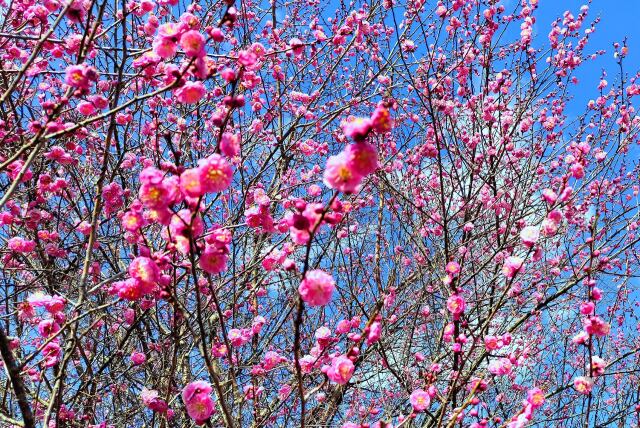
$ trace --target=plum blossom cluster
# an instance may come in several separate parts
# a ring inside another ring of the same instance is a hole
[[[368,135],[373,132],[383,134],[389,132],[393,126],[393,121],[387,108],[381,105],[374,110],[370,118],[359,117],[343,124],[343,130],[346,136],[354,140],[355,144],[350,144],[338,154],[328,158],[323,177],[324,184],[328,187],[341,192],[352,193],[359,191],[362,180],[378,168],[378,152],[374,145],[366,141]]]
[[[39,291],[30,295],[25,302],[20,305],[19,316],[24,320],[37,326],[37,331],[39,336],[35,342],[39,345],[41,359],[40,364],[46,368],[53,367],[59,362],[62,355],[61,337],[59,336],[62,327],[67,319],[64,310],[67,303],[66,299],[62,296],[45,294],[43,291]],[[34,379],[39,379],[42,372],[35,367],[28,369],[29,375]],[[35,310],[39,308],[45,309],[44,316],[39,316]],[[20,342],[19,340],[12,345],[18,349]]]
[[[635,281],[640,275],[638,154],[640,75],[632,69],[633,38],[592,50],[600,18],[588,22],[589,6],[566,12],[547,27],[544,2],[476,0],[351,2],[235,0],[188,2],[165,0],[90,1],[24,0],[2,3],[0,121],[0,347],[5,377],[0,420],[11,426],[116,428],[122,426],[341,426],[345,428],[403,428],[407,426],[488,427],[637,425],[638,329]],[[577,73],[585,63],[601,74]]]

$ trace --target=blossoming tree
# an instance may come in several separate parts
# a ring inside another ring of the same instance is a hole
[[[639,208],[638,118],[633,104],[640,86],[625,66],[627,43],[615,44],[607,59],[615,73],[578,81],[576,70],[604,53],[590,51],[589,40],[598,23],[589,19],[587,5],[534,32],[539,1],[470,0],[351,2],[291,1],[68,0],[0,1],[0,257],[0,353],[2,357],[0,420],[8,427],[163,427],[200,425],[234,427],[420,427],[629,426],[639,423]],[[593,100],[581,106],[572,95],[591,90]]]

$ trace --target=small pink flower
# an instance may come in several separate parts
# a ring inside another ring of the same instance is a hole
[[[545,400],[545,395],[543,391],[539,388],[533,388],[527,391],[527,402],[535,409],[539,408],[544,404]]]
[[[88,89],[91,84],[98,79],[98,74],[94,68],[85,64],[79,64],[67,67],[65,77],[65,83],[70,86],[81,89]]]
[[[533,247],[539,238],[540,231],[539,228],[532,226],[527,226],[521,231],[520,236],[522,241],[525,246],[529,248]]]
[[[453,261],[450,262],[446,264],[445,270],[449,275],[454,276],[458,275],[460,271],[460,266],[457,262]]]
[[[85,101],[81,101],[83,102],[79,102],[76,108],[79,113],[83,115],[88,116],[94,114],[96,110],[95,106],[91,102]]]
[[[585,176],[584,167],[580,164],[578,163],[574,163],[570,168],[571,173],[574,178],[579,179],[583,178]]]
[[[457,294],[454,294],[449,297],[447,301],[447,307],[448,311],[452,313],[454,319],[458,319],[465,309],[466,303],[463,297]]]
[[[197,31],[191,30],[182,34],[180,41],[180,45],[187,56],[192,57],[202,57],[205,53],[205,39],[203,35]]]
[[[292,38],[289,42],[289,45],[293,51],[295,56],[299,56],[303,54],[304,52],[304,48],[305,48],[303,43],[300,39],[296,38]]]
[[[236,71],[233,69],[229,67],[222,69],[219,74],[227,83],[230,83],[236,80],[237,76]]]
[[[198,162],[200,174],[201,185],[204,192],[221,192],[227,189],[231,184],[233,176],[233,170],[225,158],[217,154],[215,154]]]
[[[586,331],[581,331],[571,339],[574,344],[578,344],[585,345],[589,340],[589,335]]]
[[[41,321],[38,325],[38,331],[41,337],[49,337],[56,334],[60,331],[60,325],[52,319],[46,319]]]
[[[602,337],[607,336],[610,332],[611,328],[610,325],[600,318],[601,317],[594,316],[583,319],[583,324],[585,331],[590,335],[594,335]]]
[[[221,358],[227,355],[228,351],[228,349],[226,345],[221,343],[214,343],[211,350],[213,355],[218,358]]]
[[[206,272],[213,274],[221,273],[227,269],[228,251],[226,248],[207,245],[201,255],[199,262],[199,266]]]
[[[551,189],[544,189],[542,192],[542,196],[545,201],[550,204],[551,204],[555,203],[558,197],[556,193]]]
[[[323,348],[330,344],[331,342],[331,335],[332,335],[331,331],[328,327],[324,326],[322,326],[315,331],[314,336],[316,339],[319,345]]]
[[[152,45],[154,53],[159,57],[163,59],[168,59],[174,56],[177,50],[177,44],[176,40],[171,38],[165,37],[156,37],[153,41]]]
[[[326,186],[332,189],[347,193],[353,193],[358,191],[363,177],[362,175],[355,171],[349,163],[348,156],[345,152],[342,152],[337,155],[329,157],[323,176],[323,181]]]
[[[376,342],[380,339],[382,331],[381,323],[377,321],[374,321],[370,326],[366,341],[367,345],[370,345]]]
[[[141,214],[136,212],[128,211],[123,215],[122,220],[122,224],[124,229],[130,232],[134,232],[138,230],[145,225],[145,221]]]
[[[587,395],[591,392],[594,384],[593,380],[589,377],[583,376],[579,376],[574,379],[573,383],[574,389],[582,394]]]
[[[581,303],[580,308],[580,313],[584,315],[588,315],[593,314],[595,306],[594,302],[589,301]]]
[[[371,144],[364,142],[360,143],[350,144],[345,149],[347,164],[351,169],[361,176],[365,176],[374,172],[378,167],[378,156],[377,149]]]
[[[140,395],[142,401],[145,406],[151,410],[156,412],[163,413],[167,411],[168,407],[167,403],[159,397],[158,391],[154,390],[150,390],[144,387]]]
[[[248,50],[241,50],[238,54],[238,63],[248,69],[250,69],[257,63],[258,59],[257,57],[252,51]]]
[[[304,301],[311,306],[322,306],[327,304],[331,301],[332,294],[335,288],[335,283],[333,277],[329,274],[319,269],[308,271],[299,286],[299,292],[302,299]]]
[[[346,384],[351,378],[355,369],[353,362],[347,357],[342,355],[333,359],[331,366],[327,369],[327,375],[332,382],[342,385]]]
[[[339,334],[343,334],[348,333],[351,329],[351,323],[347,320],[343,320],[339,321],[336,327],[336,332]]]
[[[262,365],[265,370],[271,370],[278,366],[281,362],[286,361],[281,355],[273,351],[269,351],[265,353]]]
[[[368,118],[359,117],[347,122],[342,123],[343,132],[349,137],[357,142],[363,142],[369,133],[373,127],[372,121]]]
[[[208,382],[202,381],[194,381],[185,386],[182,392],[182,398],[189,416],[195,421],[197,425],[202,425],[207,421],[214,411],[214,402],[210,394],[212,391],[212,387]]]
[[[499,358],[501,359],[491,361],[488,366],[488,371],[494,375],[498,376],[502,376],[509,375],[512,371],[513,366],[511,362],[508,358]]]
[[[165,178],[163,172],[152,167],[147,167],[141,171],[140,176],[141,186],[139,192],[140,201],[148,208],[154,210],[164,210],[169,206],[177,202],[181,196],[178,184],[178,177],[169,177]]]
[[[489,351],[499,349],[499,342],[497,336],[488,335],[484,337],[485,348]]]
[[[160,274],[160,270],[152,259],[145,257],[136,257],[129,266],[128,272],[131,277],[144,284],[155,285],[158,281]]]
[[[604,374],[607,364],[601,357],[597,356],[593,356],[591,359],[591,369],[594,376],[600,376]]]
[[[240,151],[240,135],[226,132],[224,132],[220,141],[220,147],[221,153],[230,158],[238,155]]]
[[[421,389],[417,389],[411,393],[410,398],[410,402],[413,408],[417,412],[421,412],[427,409],[430,405],[430,398],[429,394],[425,391]]]
[[[194,104],[200,101],[204,96],[206,92],[205,88],[202,82],[198,81],[187,81],[183,86],[176,90],[176,98],[178,102],[186,104]]]
[[[199,168],[192,168],[184,170],[180,176],[180,188],[183,194],[189,197],[196,198],[201,197],[204,193],[201,183],[201,172]]]
[[[227,337],[230,343],[235,347],[239,347],[245,344],[250,340],[251,336],[251,330],[246,331],[243,329],[238,329],[234,328],[229,330]]]
[[[47,344],[42,350],[41,354],[43,357],[43,362],[46,367],[51,367],[55,365],[59,362],[59,357],[61,353],[62,349],[57,341],[52,341]]]
[[[503,275],[510,279],[514,277],[523,267],[523,258],[516,256],[509,256],[505,261],[502,270]]]
[[[154,286],[151,284],[146,284],[133,278],[130,278],[126,280],[114,283],[112,289],[112,293],[117,294],[120,298],[132,301],[136,301],[140,299],[145,295],[153,291]]]
[[[35,241],[29,240],[24,239],[20,237],[16,237],[8,239],[7,244],[8,248],[13,251],[23,253],[30,253],[35,249],[36,245]]]
[[[130,358],[134,365],[141,365],[145,363],[146,361],[146,357],[144,353],[136,351],[133,351],[130,357]]]
[[[386,133],[390,131],[393,127],[393,120],[387,108],[379,104],[374,111],[371,117],[371,121],[372,125],[374,131],[378,133]]]
[[[47,295],[41,292],[37,292],[30,296],[29,296],[27,300],[30,305],[34,307],[43,307],[52,314],[55,314],[62,311],[66,303],[66,299],[60,296],[56,295],[53,296]]]

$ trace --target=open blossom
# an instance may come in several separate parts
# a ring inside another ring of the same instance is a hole
[[[378,167],[378,153],[376,148],[371,144],[364,142],[360,142],[362,143],[350,144],[345,148],[347,166],[361,176],[365,176],[374,172]]]
[[[595,303],[590,301],[588,301],[580,304],[580,313],[584,315],[588,315],[593,314],[595,307]]]
[[[226,248],[207,245],[200,256],[199,265],[203,270],[211,274],[217,274],[226,270],[228,258],[228,251]]]
[[[460,266],[457,262],[453,261],[451,261],[445,266],[445,270],[449,275],[454,276],[458,275],[460,271]]]
[[[60,331],[60,325],[52,319],[43,319],[38,325],[38,331],[41,337],[49,337],[56,334]]]
[[[347,357],[343,355],[341,355],[333,359],[331,366],[327,370],[327,375],[332,382],[342,385],[346,384],[351,378],[355,369],[353,362]]]
[[[202,191],[206,193],[211,192],[221,192],[225,190],[230,186],[233,176],[233,169],[226,159],[222,155],[214,154],[207,158],[198,161],[198,167],[200,174],[200,183]]]
[[[41,353],[45,367],[51,367],[57,364],[59,361],[62,349],[59,343],[55,340],[46,344],[42,350]]]
[[[458,294],[454,294],[449,297],[447,301],[447,307],[448,311],[452,313],[454,319],[458,319],[460,315],[464,312],[466,304],[464,298]]]
[[[185,386],[182,392],[182,398],[189,416],[195,421],[197,425],[202,425],[207,421],[214,411],[214,402],[211,396],[212,388],[208,382],[202,381],[194,381]]]
[[[527,391],[527,402],[535,409],[540,407],[544,404],[545,400],[545,395],[543,391],[539,388],[533,388]]]
[[[556,193],[551,189],[544,189],[542,192],[542,196],[545,201],[550,204],[551,204],[555,203],[558,197]]]
[[[417,389],[412,392],[410,396],[410,402],[415,412],[421,412],[429,408],[431,399],[428,393],[422,389]]]
[[[594,376],[600,376],[604,374],[607,365],[605,361],[601,357],[597,356],[592,356],[591,361],[591,369]]]
[[[162,210],[176,203],[181,197],[178,185],[178,181],[177,177],[166,177],[162,171],[152,167],[147,167],[141,171],[140,176],[141,186],[139,192],[139,198],[145,207],[154,210]]]
[[[146,388],[143,388],[140,394],[141,399],[144,405],[151,410],[155,412],[164,413],[168,410],[168,406],[166,402],[159,397],[158,391],[154,390],[150,390]]]
[[[387,108],[379,104],[374,111],[371,117],[371,121],[372,125],[374,131],[378,133],[385,133],[391,131],[394,123],[389,112]]]
[[[224,132],[220,141],[220,149],[223,154],[228,157],[231,158],[238,155],[240,151],[240,135],[226,132]]]
[[[135,232],[147,223],[144,218],[140,213],[132,211],[128,211],[122,215],[122,225],[127,231],[131,232]]]
[[[508,358],[502,358],[495,360],[491,361],[488,366],[488,371],[494,375],[499,376],[509,375],[512,371],[513,365]]]
[[[520,236],[522,241],[525,246],[529,248],[533,247],[539,238],[539,232],[540,234],[539,228],[532,226],[527,226],[521,231]]]
[[[276,352],[272,351],[265,352],[265,354],[262,365],[265,370],[271,370],[276,367],[282,362],[286,361],[286,359]]]
[[[380,339],[382,331],[382,327],[380,322],[378,321],[374,321],[370,326],[366,341],[367,345],[370,345],[376,342]]]
[[[153,51],[157,56],[163,59],[168,59],[174,56],[177,50],[177,42],[175,39],[167,37],[156,37],[152,43]]]
[[[239,347],[247,343],[251,338],[252,331],[248,329],[239,329],[233,328],[235,329],[230,329],[227,336],[230,343],[235,347]]]
[[[183,33],[180,39],[180,45],[186,55],[192,57],[202,57],[205,53],[205,39],[203,35],[199,32],[194,30],[190,30]]]
[[[327,162],[323,177],[323,181],[326,186],[332,189],[347,193],[353,193],[358,191],[362,180],[363,176],[356,171],[350,163],[347,153],[341,151],[338,155],[330,156]]]
[[[331,343],[332,335],[331,331],[328,327],[324,326],[322,326],[315,331],[314,336],[320,346],[323,348],[330,344]]]
[[[298,290],[303,301],[312,306],[322,306],[327,304],[331,301],[332,294],[335,288],[335,281],[331,275],[319,269],[307,271],[304,279],[301,282]]]
[[[575,344],[579,344],[584,345],[588,343],[589,339],[589,335],[586,331],[581,331],[572,338],[572,342]]]
[[[37,292],[29,296],[27,300],[31,306],[36,307],[44,307],[49,313],[54,314],[62,311],[66,303],[66,299],[61,296],[55,295],[47,295],[41,292]]]
[[[368,118],[359,117],[347,122],[343,122],[342,127],[345,134],[356,142],[360,142],[364,141],[366,137],[372,129],[373,125],[372,121]]]
[[[146,257],[136,257],[130,264],[128,270],[130,276],[141,283],[153,285],[157,283],[160,274],[160,270],[154,261]]]
[[[585,330],[587,334],[592,335],[603,337],[609,334],[611,329],[610,325],[600,318],[601,317],[594,316],[583,319],[583,325]]]
[[[299,56],[303,54],[304,52],[304,43],[299,39],[294,37],[289,41],[289,45],[293,51],[295,56]]]
[[[65,77],[65,83],[70,86],[81,89],[88,89],[91,84],[98,79],[98,74],[94,68],[85,64],[79,64],[67,67]]]
[[[517,256],[509,256],[505,261],[503,266],[502,271],[505,276],[510,279],[514,277],[522,268],[524,262],[522,258]]]
[[[180,188],[183,193],[184,194],[189,197],[196,198],[201,196],[205,193],[202,186],[201,181],[201,172],[199,168],[191,168],[183,171],[180,177]]]
[[[36,242],[31,240],[27,240],[20,237],[13,237],[8,240],[7,243],[8,248],[13,251],[23,253],[28,253],[33,251],[36,246]]]
[[[184,85],[176,90],[175,93],[177,101],[184,104],[194,104],[200,101],[204,96],[206,92],[205,88],[203,83],[199,81],[187,81]]]
[[[575,390],[581,393],[586,395],[590,393],[593,387],[594,381],[589,377],[583,376],[579,376],[574,379],[573,384]]]
[[[145,283],[134,278],[130,278],[126,280],[115,282],[111,288],[111,293],[116,294],[121,298],[126,300],[135,301],[139,300],[145,295],[151,293],[155,288],[155,284],[151,283]]]

